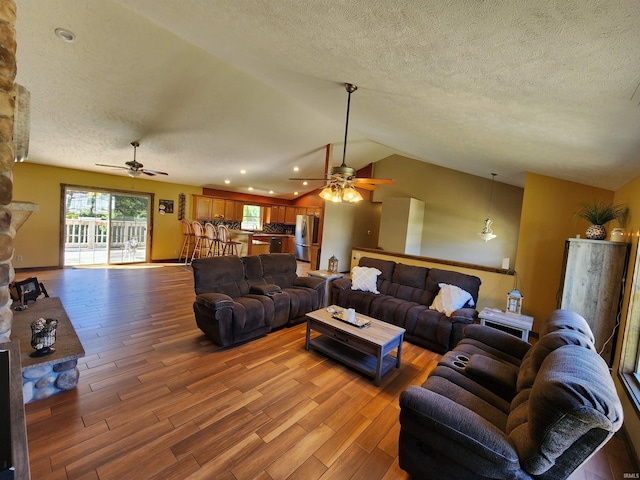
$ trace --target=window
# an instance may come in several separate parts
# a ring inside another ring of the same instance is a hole
[[[243,215],[241,225],[241,229],[246,230],[262,230],[262,207],[255,205],[244,205],[243,210]]]
[[[640,301],[640,258],[640,253],[637,242],[632,247],[632,256],[635,251],[635,262],[631,263],[635,266],[630,287],[629,304],[627,310],[627,316],[622,344],[622,350],[620,358],[619,370],[621,381],[626,388],[636,406],[640,411]]]

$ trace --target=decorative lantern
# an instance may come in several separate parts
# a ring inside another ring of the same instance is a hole
[[[522,302],[523,298],[524,298],[517,288],[515,288],[510,292],[508,293],[507,298],[507,304],[506,313],[509,313],[519,315],[521,314]]]
[[[334,256],[332,256],[328,261],[328,271],[331,273],[337,273],[338,271],[338,259]]]
[[[40,318],[30,324],[32,332],[31,345],[35,350],[30,356],[33,357],[41,357],[52,353],[56,350],[52,346],[56,341],[56,332],[58,321],[57,319],[48,319]]]

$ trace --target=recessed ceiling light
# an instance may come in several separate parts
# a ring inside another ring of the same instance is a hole
[[[230,180],[226,179],[228,180],[224,180],[225,185],[226,184],[230,184]]]
[[[296,166],[292,169],[296,172],[300,171],[299,170],[299,167]]]
[[[241,170],[240,173],[242,174],[246,174],[246,170]]]
[[[69,30],[68,30],[61,28],[55,28],[55,33],[59,38],[68,43],[73,43],[75,40],[75,34]]]
[[[271,190],[270,189],[269,194],[273,194],[274,192],[275,191]]]
[[[303,185],[307,186],[305,185],[308,185],[308,182],[306,181],[304,181],[303,184]]]
[[[248,190],[251,191],[253,190],[253,187],[248,187]]]
[[[294,195],[298,195],[298,192],[296,191],[295,190]]]

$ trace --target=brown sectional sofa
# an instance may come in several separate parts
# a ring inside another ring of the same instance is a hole
[[[463,328],[477,320],[478,312],[474,307],[477,302],[481,280],[477,277],[447,270],[407,265],[391,261],[366,257],[362,257],[359,262],[360,267],[377,268],[381,273],[377,279],[378,294],[372,292],[352,289],[352,281],[348,278],[338,279],[331,283],[333,303],[345,308],[353,308],[358,312],[406,329],[405,339],[413,343],[438,353],[444,353],[454,347],[463,336]],[[429,308],[440,290],[440,284],[456,285],[471,295],[474,306],[470,302],[448,316],[438,311]]]
[[[324,295],[324,279],[308,277],[298,277],[296,273],[297,264],[294,256],[289,254],[264,254],[246,257],[229,256],[195,259],[192,264],[196,297],[193,307],[197,325],[214,343],[222,347],[234,345],[265,335],[273,329],[303,322],[306,313],[318,309],[322,303]]]

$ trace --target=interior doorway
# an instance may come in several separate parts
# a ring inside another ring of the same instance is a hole
[[[145,262],[149,261],[151,207],[153,203],[153,194],[113,191],[70,186],[63,186],[63,266],[70,266]]]

